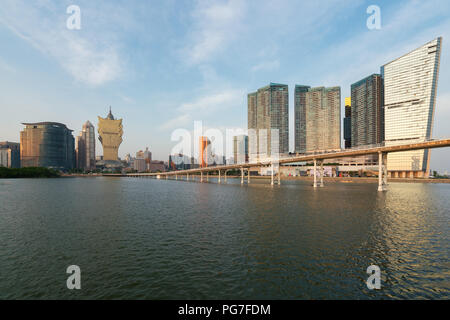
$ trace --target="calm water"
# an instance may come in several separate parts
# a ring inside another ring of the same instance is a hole
[[[45,179],[0,180],[0,299],[56,299],[61,298],[128,299],[311,299],[334,298],[339,299],[450,298],[449,250],[450,185],[390,183],[388,193],[377,193],[375,184],[327,184],[324,189],[314,190],[307,182],[286,182],[274,187],[263,181],[242,186],[235,181],[227,184],[203,183],[127,178],[63,178]],[[382,289],[370,291],[366,286],[366,268],[373,263],[382,270]],[[82,289],[70,291],[66,287],[66,267],[73,264],[80,265]]]

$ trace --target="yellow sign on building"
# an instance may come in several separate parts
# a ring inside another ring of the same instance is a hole
[[[345,106],[351,106],[351,97],[346,97],[345,100]]]

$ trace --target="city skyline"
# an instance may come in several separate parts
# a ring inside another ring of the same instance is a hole
[[[371,74],[379,72],[379,67],[439,36],[444,37],[433,137],[450,136],[446,123],[449,118],[450,92],[448,66],[448,52],[445,45],[450,24],[450,19],[439,14],[449,6],[446,2],[433,1],[410,8],[407,1],[397,5],[380,2],[383,21],[381,30],[368,30],[365,23],[368,16],[364,11],[368,4],[364,2],[344,6],[331,2],[323,3],[332,30],[320,31],[315,38],[303,33],[295,39],[300,44],[284,46],[285,42],[271,34],[268,40],[269,46],[256,47],[261,55],[246,51],[242,59],[227,60],[226,54],[235,51],[242,39],[229,40],[221,38],[227,44],[223,50],[218,48],[204,53],[195,50],[208,36],[208,28],[193,21],[186,22],[189,31],[204,30],[199,39],[192,35],[178,34],[179,29],[168,28],[186,42],[187,56],[193,65],[185,65],[171,55],[159,65],[130,65],[123,78],[118,77],[102,82],[102,77],[82,78],[61,61],[62,51],[42,51],[42,44],[48,44],[38,31],[31,31],[32,22],[40,16],[54,27],[51,17],[64,21],[67,17],[65,10],[66,3],[45,8],[32,8],[21,25],[0,14],[0,38],[11,45],[0,54],[1,84],[7,93],[1,99],[3,119],[0,128],[0,140],[19,142],[20,122],[54,121],[63,123],[76,132],[87,119],[94,123],[97,114],[103,114],[111,104],[117,117],[124,118],[125,131],[119,156],[123,159],[128,152],[132,154],[148,145],[155,159],[166,160],[176,142],[170,142],[170,132],[179,127],[192,130],[194,120],[202,120],[207,127],[223,128],[234,127],[246,128],[246,94],[271,82],[284,83],[289,86],[289,151],[293,151],[294,142],[293,89],[296,83],[306,83],[312,86],[341,86],[341,115],[343,115],[344,97],[350,96],[350,84]],[[243,5],[233,1],[187,6],[185,19],[189,20],[189,14],[197,15],[206,22],[220,14],[219,25],[212,26],[211,31],[219,33],[235,22],[242,21],[251,9],[251,4]],[[104,27],[90,22],[91,5],[81,0],[82,28],[78,34],[67,30],[60,31],[75,44],[91,40],[90,36]],[[432,153],[430,169],[449,170],[447,162],[450,152],[446,150],[437,150]],[[283,2],[284,7],[313,12],[316,7],[312,4],[296,4]],[[153,4],[159,9],[164,8],[170,22],[181,21],[181,17],[173,17],[171,5]],[[99,20],[106,25],[115,19],[107,15],[114,10],[112,5],[106,8]],[[124,28],[128,34],[146,25],[138,14],[136,24]],[[116,26],[106,33],[105,39],[117,35],[120,45],[123,34],[118,32]],[[265,27],[259,25],[254,27],[240,26],[251,35]],[[137,50],[135,45],[131,54],[146,60],[146,50]],[[6,1],[5,12],[11,17],[18,13]],[[25,50],[31,61],[23,64],[19,50]],[[256,14],[263,14],[271,5],[264,2]],[[134,44],[147,44],[150,40],[135,37]],[[106,52],[101,45],[90,53],[95,58],[97,53]],[[74,68],[85,65],[84,61],[70,60]],[[298,28],[314,25],[314,20],[306,23],[293,24]],[[356,22],[341,24],[343,11],[347,18]],[[174,71],[175,76],[160,77],[162,71],[169,73]],[[129,18],[137,14],[125,9],[125,16]],[[149,52],[149,58],[162,57],[159,53]],[[285,13],[275,11],[276,17],[284,17]],[[176,60],[175,67],[164,68]],[[375,41],[379,50],[373,50]],[[99,58],[101,63],[110,60]],[[21,90],[26,90],[26,95],[20,94]],[[156,8],[150,8],[150,12],[156,12]],[[102,150],[97,141],[97,150]],[[43,77],[42,83],[36,80]]]

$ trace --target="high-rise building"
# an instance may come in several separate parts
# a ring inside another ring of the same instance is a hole
[[[199,163],[200,167],[207,167],[209,163],[213,162],[212,161],[211,146],[211,141],[205,136],[200,136],[199,139]]]
[[[85,170],[93,170],[96,168],[95,151],[95,131],[94,126],[89,122],[91,121],[86,121],[82,128],[82,130],[76,138],[76,152],[77,168]]]
[[[333,87],[327,88],[323,87],[311,88],[307,86],[296,85],[295,90],[295,134],[296,138],[295,145],[295,151],[298,153],[304,153],[322,151],[340,150],[341,146],[341,125],[340,98],[341,94],[340,87]]]
[[[249,158],[248,157],[248,136],[246,135],[241,135],[237,136],[233,136],[233,152],[234,162],[235,164],[239,164],[248,162]]]
[[[279,154],[287,154],[289,151],[289,105],[288,86],[283,84],[270,83],[269,85],[261,88],[256,92],[248,94],[248,114],[249,144],[249,153],[250,161],[255,161],[260,158],[272,156],[272,152]]]
[[[0,167],[15,168],[20,168],[20,144],[18,143],[11,142],[5,141],[7,142],[0,142]]]
[[[118,155],[118,151],[119,147],[122,142],[123,128],[122,123],[122,119],[115,119],[110,109],[109,113],[106,118],[102,118],[98,115],[98,127],[99,139],[102,144],[103,148],[103,161],[113,161],[117,162],[119,159]]]
[[[344,127],[344,139],[345,147],[346,149],[351,148],[351,97],[346,97],[345,100],[345,108]]]
[[[147,147],[145,151],[140,150],[136,153],[136,157],[134,160],[134,169],[140,172],[150,171],[151,164],[152,160],[152,154]],[[142,160],[144,161],[139,161]]]
[[[436,95],[441,52],[442,38],[439,37],[391,62],[381,67],[381,73],[384,83],[385,140],[386,145],[411,142],[412,143],[426,140],[432,137],[433,120],[436,101]],[[388,170],[391,176],[398,177],[426,177],[429,173],[430,150],[411,151],[388,153]]]
[[[21,163],[22,167],[45,167],[63,170],[68,170],[75,167],[75,161],[74,138],[72,134],[72,130],[68,129],[64,124],[53,122],[41,122],[37,123],[22,123],[26,126],[20,134],[20,149]]]
[[[383,90],[382,79],[379,74],[373,74],[351,85],[351,146],[354,147],[378,144],[384,142],[384,121],[383,98]]]
[[[145,159],[141,158],[135,158],[133,162],[133,169],[136,171],[140,173],[142,172],[146,172],[147,170],[147,165]]]

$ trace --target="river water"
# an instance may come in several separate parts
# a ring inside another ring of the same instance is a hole
[[[369,183],[330,183],[315,191],[308,182],[286,181],[280,186],[272,186],[266,181],[252,181],[250,185],[241,186],[239,180],[230,180],[225,184],[130,178],[97,177],[91,178],[30,179],[0,180],[0,299],[407,299],[450,299],[449,250],[450,184],[390,183],[387,193],[377,193],[377,185]],[[81,290],[69,290],[66,286],[68,265],[78,265],[81,270]],[[369,290],[365,282],[369,276],[366,272],[369,265],[378,265],[381,271],[381,290]]]

